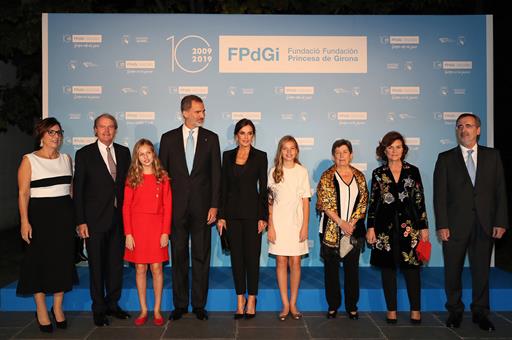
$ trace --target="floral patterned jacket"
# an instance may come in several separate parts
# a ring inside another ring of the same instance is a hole
[[[428,228],[428,222],[426,213],[423,186],[418,168],[404,161],[399,180],[395,183],[391,170],[386,164],[373,171],[367,223],[368,228],[375,228],[377,242],[372,251],[370,264],[381,267],[393,267],[397,264],[403,267],[418,266],[422,264],[418,259],[415,250],[420,238],[420,230]],[[395,233],[398,235],[394,241]]]

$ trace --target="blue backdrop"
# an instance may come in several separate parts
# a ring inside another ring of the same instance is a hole
[[[180,99],[187,94],[199,94],[205,101],[207,112],[205,127],[219,134],[222,151],[234,147],[233,127],[242,116],[252,119],[257,127],[256,147],[267,152],[271,165],[278,140],[285,134],[295,135],[300,145],[300,160],[309,170],[311,185],[314,190],[322,172],[331,165],[330,149],[334,139],[347,138],[354,144],[354,164],[370,178],[372,169],[378,166],[375,156],[375,149],[380,138],[389,130],[397,130],[406,136],[410,150],[407,160],[420,168],[424,184],[432,239],[435,222],[432,207],[432,173],[437,154],[456,145],[454,121],[461,112],[472,112],[483,118],[481,144],[492,144],[492,56],[492,16],[326,16],[91,14],[43,14],[43,116],[56,116],[63,124],[65,135],[63,151],[73,156],[76,149],[93,141],[93,119],[104,111],[115,115],[119,123],[117,141],[131,148],[139,138],[147,138],[158,144],[161,134],[181,124]],[[313,208],[310,218],[310,256],[303,260],[303,266],[320,266],[318,239],[318,219]],[[215,232],[212,241],[212,266],[229,266],[229,258],[221,253],[218,237]],[[441,248],[435,240],[430,266],[442,266]],[[267,256],[267,243],[264,235],[261,259],[263,266],[275,266],[275,261]],[[369,251],[362,256],[361,266],[368,265]],[[314,195],[310,205],[317,203]]]

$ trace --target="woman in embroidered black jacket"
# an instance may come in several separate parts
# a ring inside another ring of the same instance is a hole
[[[404,161],[408,148],[402,135],[394,130],[385,135],[376,150],[377,156],[384,164],[373,171],[367,223],[367,241],[373,246],[370,263],[381,268],[383,287],[388,311],[386,319],[388,323],[396,323],[397,318],[396,314],[397,304],[396,270],[399,266],[405,278],[410,302],[410,321],[418,324],[421,320],[420,307],[421,309],[420,294],[421,289],[419,268],[422,263],[417,257],[415,249],[420,239],[428,241],[428,226],[422,182],[418,168]]]

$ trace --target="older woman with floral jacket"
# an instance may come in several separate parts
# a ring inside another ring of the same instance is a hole
[[[410,321],[415,324],[421,322],[420,275],[419,267],[423,263],[418,259],[415,249],[420,239],[424,241],[429,241],[428,226],[422,182],[418,168],[404,161],[408,148],[402,135],[392,130],[385,135],[376,150],[377,156],[384,164],[373,171],[367,223],[368,227],[367,240],[373,246],[370,263],[381,268],[382,282],[388,311],[386,319],[388,323],[393,324],[397,322],[397,300],[396,269],[400,268],[405,278],[410,304]]]
[[[341,298],[339,278],[339,262],[343,261],[344,275],[345,308],[349,318],[354,320],[358,319],[357,304],[359,297],[359,257],[364,245],[365,227],[364,222],[368,200],[368,192],[365,178],[362,172],[350,165],[352,158],[352,146],[350,141],[342,139],[334,142],[332,149],[332,156],[335,164],[323,173],[317,187],[317,210],[321,212],[320,230],[321,248],[321,255],[324,260],[324,277],[327,301],[329,306],[326,318],[335,318],[341,303]],[[349,236],[354,246],[341,260],[339,251],[340,241],[344,235]]]

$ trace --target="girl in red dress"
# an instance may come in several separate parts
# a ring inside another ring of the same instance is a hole
[[[148,313],[146,298],[146,275],[148,263],[152,272],[155,301],[154,308],[154,325],[163,326],[164,320],[160,312],[163,286],[162,262],[169,261],[168,248],[170,230],[172,197],[167,172],[163,169],[155,152],[153,144],[148,139],[141,139],[134,145],[132,160],[125,185],[123,211],[124,229],[126,237],[126,246],[124,259],[135,264],[136,272],[136,284],[141,310],[140,314],[134,321],[136,326],[141,326],[147,321]]]

